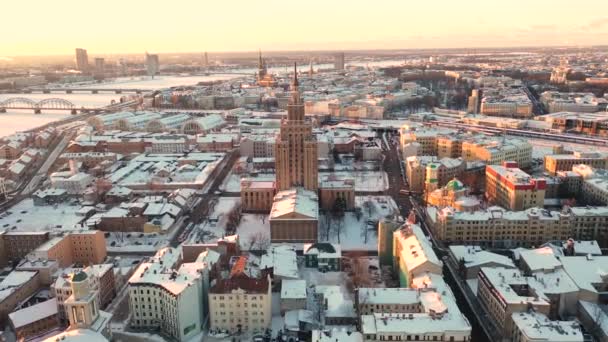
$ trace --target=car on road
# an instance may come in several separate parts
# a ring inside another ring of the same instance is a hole
[[[400,194],[409,195],[411,194],[411,191],[406,189],[401,189],[399,192]]]

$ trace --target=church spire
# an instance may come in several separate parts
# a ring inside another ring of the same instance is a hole
[[[261,48],[259,50],[259,66],[258,64],[259,69],[262,69],[263,67],[263,62]]]

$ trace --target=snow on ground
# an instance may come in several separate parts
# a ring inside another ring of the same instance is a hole
[[[190,236],[189,241],[193,243],[212,243],[225,236],[225,229],[227,222],[227,215],[234,207],[240,203],[240,198],[234,197],[219,197],[216,203],[211,207],[209,217],[210,219],[198,225]],[[270,241],[270,227],[268,219],[268,214],[261,214],[243,213],[241,220],[236,232],[239,236],[240,245],[243,250],[249,250],[253,238],[257,241],[264,240]]]
[[[153,252],[161,248],[168,246],[169,241],[168,241],[167,236],[155,233],[138,233],[134,232],[130,233],[114,232],[110,233],[106,233],[106,240],[107,250],[110,252],[120,252],[124,253],[129,252]]]
[[[209,219],[198,225],[193,230],[188,239],[189,242],[194,243],[212,243],[216,241],[220,238],[225,235],[225,230],[227,219],[227,215],[236,205],[240,203],[240,198],[234,197],[220,197],[210,205]]]
[[[238,226],[237,231],[239,238],[241,249],[245,250],[249,250],[253,241],[258,241],[265,240],[270,242],[270,225],[268,219],[267,214],[243,214],[240,225]]]
[[[81,206],[75,203],[63,203],[54,205],[34,206],[33,199],[29,198],[22,201],[0,214],[0,229],[12,231],[56,231],[77,229],[81,228],[79,222],[85,218],[76,214]]]
[[[355,182],[355,191],[360,192],[379,192],[387,190],[389,185],[387,174],[383,171],[339,171],[332,174],[336,175],[339,178],[354,178]],[[332,173],[326,172],[319,173],[319,179],[320,181]]]
[[[355,190],[359,192],[378,192],[387,190],[389,184],[387,174],[382,171],[338,171],[334,172],[319,172],[319,179],[320,181],[332,174],[336,175],[339,178],[354,178],[355,182]],[[231,172],[225,179],[220,188],[220,190],[228,192],[241,192],[240,182],[241,178],[245,177],[253,180],[266,181],[274,181],[277,176],[273,173],[261,173],[254,176],[247,174],[234,174]]]
[[[361,216],[358,220],[354,212],[347,212],[341,222],[338,222],[334,219],[329,220],[326,215],[321,215],[319,225],[319,241],[327,241],[340,244],[343,251],[369,251],[377,249],[377,222],[384,217],[398,211],[397,206],[393,199],[389,196],[359,196],[355,197],[356,207],[361,208]]]

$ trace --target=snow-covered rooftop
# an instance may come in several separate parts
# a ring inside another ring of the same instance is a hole
[[[519,312],[511,314],[514,323],[527,339],[531,341],[564,342],[584,341],[582,332],[579,323],[575,321],[553,321],[543,314],[534,312]]]
[[[12,312],[9,315],[10,320],[12,321],[12,325],[16,328],[19,328],[40,320],[58,314],[58,305],[56,297],[48,300],[41,303],[35,304],[23,309]]]
[[[449,247],[451,254],[458,260],[464,260],[465,267],[477,267],[490,264],[502,266],[506,268],[515,268],[513,261],[509,258],[505,256],[483,250],[480,246],[453,245]]]
[[[318,198],[316,193],[302,188],[296,188],[278,192],[275,196],[269,219],[280,219],[284,216],[293,213],[305,216],[300,218],[318,219],[319,214],[318,205]]]
[[[306,280],[298,279],[286,279],[281,282],[281,299],[307,299],[307,294],[306,290],[307,286],[306,284]]]
[[[299,278],[296,252],[293,246],[289,245],[276,245],[270,247],[260,258],[260,269],[273,268],[273,274],[278,277],[295,279]]]
[[[531,272],[542,271],[549,271],[561,267],[561,263],[555,256],[552,248],[548,247],[542,247],[542,248],[523,250],[519,252],[520,257],[525,263],[529,268]]]

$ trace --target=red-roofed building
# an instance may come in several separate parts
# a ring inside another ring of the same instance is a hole
[[[501,165],[488,165],[486,168],[486,198],[492,203],[511,210],[524,210],[530,208],[537,207],[542,208],[544,205],[546,185],[546,180],[541,178],[534,178],[518,168],[517,162],[506,161]]]

